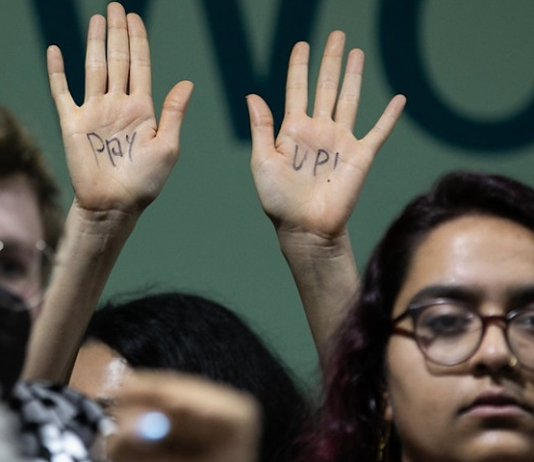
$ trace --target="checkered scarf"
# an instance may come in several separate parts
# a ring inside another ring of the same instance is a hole
[[[6,405],[11,409],[19,428],[21,453],[25,457],[32,462],[97,462],[104,461],[103,450],[104,437],[110,432],[113,424],[105,415],[98,404],[79,393],[67,387],[43,383],[29,382],[19,382],[13,390],[12,395]]]

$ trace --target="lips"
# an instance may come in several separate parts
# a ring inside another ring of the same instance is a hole
[[[476,414],[476,415],[492,417],[507,416],[526,412],[532,414],[534,413],[534,409],[506,391],[485,391],[479,395],[467,406],[461,409],[461,414]]]

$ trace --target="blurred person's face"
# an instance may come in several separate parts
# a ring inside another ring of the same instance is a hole
[[[36,195],[31,187],[29,180],[22,174],[17,174],[4,178],[0,178],[0,284],[19,297],[35,311],[40,302],[44,288],[43,261],[44,229]]]
[[[19,376],[23,365],[30,328],[30,318],[28,307],[37,310],[43,289],[42,254],[38,247],[44,245],[44,230],[37,198],[27,178],[20,173],[0,179],[0,363],[2,367],[0,371],[0,385],[2,396],[6,396]]]
[[[438,365],[425,357],[413,338],[408,335],[392,334],[387,350],[387,401],[386,418],[392,422],[402,444],[403,462],[438,461],[534,461],[534,371],[516,362],[506,340],[504,323],[494,318],[487,326],[480,345],[471,357],[453,366]],[[403,285],[393,307],[392,319],[399,316],[413,303],[428,302],[432,299],[449,298],[455,303],[467,304],[483,316],[502,315],[513,310],[531,308],[534,304],[534,233],[512,221],[484,216],[465,216],[440,225],[427,236],[416,250]],[[446,315],[437,326],[427,326],[440,331],[458,327]],[[403,330],[413,332],[413,320],[408,316],[398,324]],[[523,326],[528,335],[534,335],[534,325]]]
[[[99,403],[112,417],[116,403],[116,396],[127,378],[132,372],[125,359],[116,352],[103,343],[91,341],[81,347],[75,362],[70,381],[69,386],[81,392]]]
[[[24,304],[20,298],[5,290],[0,285],[0,394],[4,399],[10,396],[10,393],[14,385],[20,376],[26,355],[26,349],[30,333],[31,325],[31,319],[28,307]]]
[[[43,289],[42,264],[42,253],[37,247],[44,244],[44,231],[37,199],[28,179],[23,174],[16,174],[0,179],[0,363],[2,367],[0,371],[1,394],[6,397],[18,378],[23,366],[30,329],[30,318],[28,307],[37,309]]]

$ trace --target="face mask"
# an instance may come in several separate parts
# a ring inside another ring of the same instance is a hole
[[[0,379],[1,395],[4,400],[8,397],[14,384],[20,376],[24,362],[31,326],[31,319],[29,310],[21,299],[0,286]]]

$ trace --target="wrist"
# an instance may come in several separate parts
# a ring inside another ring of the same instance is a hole
[[[298,229],[286,230],[278,229],[277,232],[278,241],[283,254],[287,257],[290,256],[299,256],[301,257],[308,256],[319,259],[334,259],[347,254],[347,251],[352,252],[351,248],[350,237],[345,226],[340,232],[335,235],[323,235],[304,229]]]
[[[69,211],[66,224],[68,228],[90,234],[106,235],[107,234],[115,234],[120,231],[133,230],[141,214],[140,212],[130,213],[117,209],[109,210],[91,210],[81,207],[75,199]]]
[[[76,259],[81,255],[88,259],[100,258],[103,254],[112,259],[114,254],[118,254],[133,230],[138,220],[140,214],[129,214],[119,210],[95,211],[81,208],[75,200],[70,209],[65,224],[63,236],[57,257],[57,263],[67,260]]]

